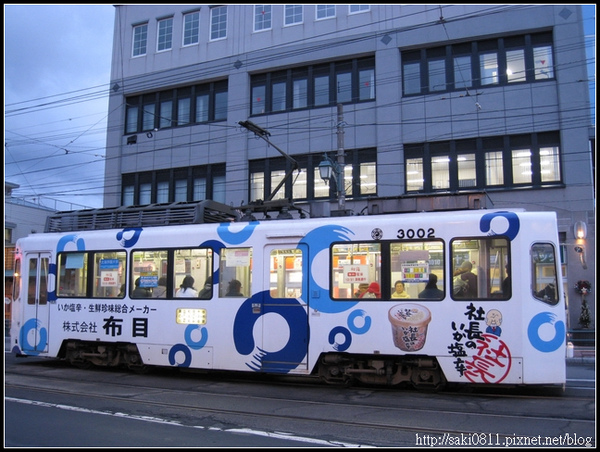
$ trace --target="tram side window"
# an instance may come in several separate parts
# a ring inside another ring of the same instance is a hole
[[[510,241],[504,236],[494,236],[483,238],[466,238],[454,239],[451,243],[452,283],[451,284],[452,298],[457,300],[472,299],[484,299],[507,300],[511,297],[510,279],[505,279],[511,274]]]
[[[219,275],[220,279],[219,284],[220,289],[219,294],[222,297],[248,297],[252,296],[251,285],[252,263],[252,248],[222,248],[219,270]]]
[[[131,253],[131,267],[130,296],[133,298],[166,298],[166,283],[168,254],[167,250],[136,250]]]
[[[269,264],[270,274],[270,294],[272,298],[299,298],[302,294],[302,284],[303,280],[302,265],[302,251],[299,249],[278,249],[271,251]]]
[[[108,298],[124,297],[124,292],[122,292],[122,288],[125,282],[126,274],[126,251],[110,251],[108,252],[100,252],[94,253],[93,268],[94,279],[93,292],[93,297]]]
[[[417,299],[442,300],[444,296],[444,283],[445,279],[444,272],[444,243],[440,240],[430,240],[428,241],[416,241],[394,242],[390,243],[390,254],[389,259],[390,265],[391,299]]]
[[[62,297],[85,297],[87,289],[88,252],[67,252],[58,254],[57,285],[57,296]]]
[[[373,299],[381,299],[381,243],[341,243],[333,246],[331,252],[331,282],[333,299],[349,299],[354,298]]]
[[[556,255],[554,247],[548,243],[535,243],[531,249],[531,256],[533,287],[533,296],[538,299],[548,304],[553,305],[558,304],[556,261]]]
[[[189,249],[174,249],[173,287],[173,293],[176,298],[195,298],[208,299],[212,298],[213,258],[213,251],[209,248],[191,248]]]

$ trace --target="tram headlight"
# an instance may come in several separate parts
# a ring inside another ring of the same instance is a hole
[[[206,309],[190,308],[178,308],[176,311],[176,324],[195,324],[202,325],[206,324]]]

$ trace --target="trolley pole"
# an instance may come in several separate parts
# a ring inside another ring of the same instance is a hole
[[[336,181],[338,185],[337,189],[338,197],[338,209],[340,213],[345,212],[345,199],[346,195],[345,182],[345,167],[344,144],[344,133],[343,110],[343,104],[337,104],[337,140],[338,144],[337,157],[338,169],[339,171],[337,175],[338,177]]]

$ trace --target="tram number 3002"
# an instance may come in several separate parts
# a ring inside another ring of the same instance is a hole
[[[435,228],[428,228],[427,230],[420,228],[416,230],[412,229],[399,229],[397,235],[397,239],[404,239],[409,238],[407,239],[418,238],[435,238]]]

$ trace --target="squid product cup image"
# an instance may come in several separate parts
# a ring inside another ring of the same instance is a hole
[[[389,320],[391,324],[394,345],[401,350],[410,352],[417,351],[423,348],[426,340],[428,324],[431,322],[431,313],[426,307],[418,304],[413,304],[406,303],[393,306],[389,311]]]

